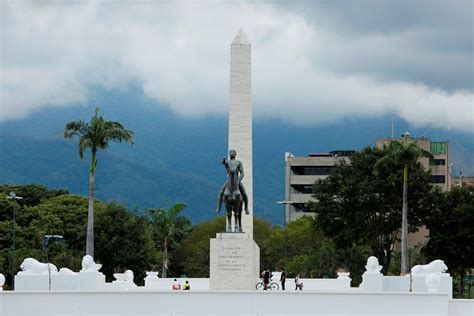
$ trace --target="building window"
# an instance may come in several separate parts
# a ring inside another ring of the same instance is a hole
[[[296,212],[309,212],[311,211],[307,204],[301,203],[293,203],[292,206]]]
[[[447,154],[448,147],[448,143],[446,142],[431,142],[430,145],[430,152],[433,154]]]
[[[443,175],[433,175],[432,178],[432,183],[445,183],[445,176]]]
[[[297,194],[312,194],[313,192],[313,186],[311,185],[292,185],[292,193]]]
[[[438,166],[442,165],[446,165],[446,160],[444,159],[434,159],[431,163],[431,165],[435,165]]]
[[[292,167],[293,174],[296,175],[329,175],[331,171],[334,167],[332,166],[313,166],[309,167],[297,166],[296,167]]]

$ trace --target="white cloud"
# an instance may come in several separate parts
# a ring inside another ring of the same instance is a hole
[[[45,106],[63,106],[88,103],[88,90],[94,86],[114,88],[138,82],[146,95],[168,106],[178,114],[193,117],[210,114],[223,114],[227,111],[230,45],[233,36],[241,25],[252,43],[254,112],[257,118],[271,117],[282,118],[298,124],[317,124],[350,116],[374,116],[392,112],[417,125],[429,125],[472,132],[473,119],[472,60],[471,55],[432,46],[432,38],[439,29],[417,28],[389,32],[347,33],[344,29],[330,28],[297,11],[270,4],[245,3],[241,4],[189,2],[172,3],[107,1],[70,2],[62,1],[11,1],[2,3],[1,121],[19,118]],[[325,13],[318,6],[310,8],[320,16]],[[444,77],[447,84],[431,79]],[[463,77],[464,83],[452,86]]]

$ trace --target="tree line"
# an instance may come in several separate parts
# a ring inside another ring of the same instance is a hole
[[[343,213],[333,204],[324,215],[320,204],[317,218],[304,217],[290,223],[285,227],[260,219],[254,219],[254,237],[261,250],[261,268],[275,271],[285,269],[290,277],[300,273],[305,277],[320,278],[333,278],[338,271],[350,271],[353,285],[359,285],[368,255],[376,255],[382,263],[387,274],[399,274],[400,255],[392,252],[385,253],[383,249],[391,249],[385,243],[390,241],[392,229],[399,229],[399,221],[391,226],[388,214],[375,216],[371,213],[377,211],[366,208],[366,199],[370,198],[358,191],[358,204],[351,200],[352,206]],[[194,224],[184,215],[185,205],[180,203],[161,208],[138,211],[113,202],[105,204],[95,199],[95,260],[103,265],[102,271],[106,276],[107,281],[113,281],[113,273],[130,269],[134,271],[136,284],[142,284],[146,271],[159,271],[161,277],[166,272],[168,277],[209,277],[209,240],[225,228],[225,218],[221,216],[209,221]],[[77,271],[81,269],[81,260],[86,251],[86,235],[88,198],[71,194],[66,190],[51,190],[39,185],[0,185],[0,272],[7,276],[7,286],[11,285],[13,211],[16,207],[16,266],[12,268],[16,274],[23,259],[29,257],[51,262],[60,268],[67,267]],[[434,259],[443,259],[458,283],[471,271],[474,262],[472,248],[474,237],[472,228],[474,197],[472,188],[456,188],[447,193],[433,191],[428,199],[431,206],[419,211],[420,223],[425,223],[430,230],[430,241],[426,247],[410,253],[410,266]],[[24,198],[16,202],[5,198],[11,190]],[[62,235],[62,239],[46,242],[45,235]],[[370,194],[375,198],[380,198],[375,193],[365,189],[365,194]],[[343,203],[347,197],[342,197],[336,201]],[[424,211],[429,211],[429,216],[422,216]],[[400,212],[399,208],[394,207],[393,212]],[[348,196],[354,196],[354,192],[347,192]],[[460,296],[460,290],[456,290],[455,295]]]

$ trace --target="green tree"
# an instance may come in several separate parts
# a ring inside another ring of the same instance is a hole
[[[216,218],[193,226],[192,230],[185,239],[183,239],[173,252],[173,256],[175,259],[174,272],[178,275],[185,274],[190,277],[200,277],[205,278],[209,277],[210,251],[210,239],[216,237],[216,233],[222,232],[226,224],[226,220],[224,216],[220,216]]]
[[[114,203],[110,203],[96,213],[96,225],[97,229],[96,236],[96,260],[103,265],[102,271],[106,276],[107,281],[113,281],[113,273],[122,272],[128,269],[134,271],[135,282],[139,284],[143,284],[143,279],[147,270],[149,271],[158,264],[159,260],[153,237],[153,229],[151,221],[144,216],[140,216],[129,211],[124,206]]]
[[[407,274],[409,265],[408,258],[408,179],[408,172],[415,166],[419,165],[419,159],[423,157],[434,158],[431,153],[420,148],[416,142],[409,142],[409,136],[407,133],[401,141],[391,141],[388,146],[384,145],[385,155],[379,159],[374,167],[376,174],[381,169],[386,167],[387,163],[392,162],[402,166],[403,179],[402,220],[401,247],[401,275]]]
[[[13,185],[4,184],[0,186],[0,191],[2,195],[10,193],[8,192],[14,191],[17,196],[21,196],[23,199],[17,201],[22,206],[35,206],[39,204],[43,201],[54,197],[62,195],[69,194],[69,191],[65,189],[49,189],[43,186],[38,184]]]
[[[425,253],[430,260],[441,259],[445,262],[448,267],[450,272],[458,279],[459,288],[455,288],[455,294],[462,298],[464,295],[464,281],[466,273],[470,270],[474,268],[474,231],[473,227],[474,219],[474,187],[455,187],[448,192],[441,198],[434,198],[433,201],[438,207],[428,214],[426,221],[426,225],[430,232],[430,241],[425,249]]]
[[[365,271],[365,267],[367,260],[373,253],[372,249],[368,245],[362,244],[354,244],[347,248],[341,248],[337,250],[338,261],[340,269],[346,272],[350,272],[351,280],[351,284],[354,286],[358,286],[362,281],[362,275]]]
[[[399,171],[401,166],[393,161],[385,161],[385,167],[380,169],[378,174],[374,174],[374,167],[378,160],[386,154],[385,150],[368,147],[351,156],[350,164],[343,162],[335,167],[329,177],[316,183],[313,188],[313,195],[317,202],[311,204],[312,210],[317,213],[316,228],[321,230],[334,241],[337,249],[347,249],[368,246],[372,249],[372,255],[376,256],[384,267],[382,272],[387,273],[394,244],[400,229],[400,223],[401,211],[399,206],[402,201],[400,195],[394,190],[403,184],[403,178]],[[411,225],[410,230],[415,232],[422,223],[422,218],[432,207],[429,195],[431,188],[430,182],[432,177],[418,164],[412,167],[411,176],[408,180],[409,188],[409,201],[413,206],[409,216]],[[358,253],[367,253],[363,251]]]
[[[81,267],[81,260],[84,254],[86,247],[86,219],[88,199],[86,197],[74,195],[61,195],[44,201],[40,204],[34,207],[25,209],[24,215],[25,217],[22,222],[23,230],[22,235],[25,241],[30,247],[40,250],[41,254],[35,254],[30,251],[30,256],[43,261],[48,260],[59,267],[65,267],[78,271]],[[45,245],[44,235],[62,235],[63,239]],[[106,207],[101,201],[94,200],[94,210],[99,213]],[[26,244],[22,247],[27,248]]]
[[[114,141],[120,142],[124,141],[133,144],[132,138],[133,132],[124,128],[119,122],[105,120],[99,113],[99,108],[97,107],[94,115],[89,123],[79,120],[70,122],[65,125],[64,138],[71,138],[76,136],[79,138],[78,145],[79,157],[83,160],[86,149],[90,149],[92,155],[91,162],[89,179],[88,208],[87,233],[86,246],[86,254],[94,257],[94,210],[93,212],[95,189],[95,174],[97,163],[96,155],[98,150],[104,150],[109,147],[109,142]]]
[[[279,270],[286,269],[288,277],[295,276],[299,273],[305,276],[317,277],[333,275],[338,267],[337,256],[334,256],[334,264],[331,264],[333,258],[328,258],[327,254],[336,248],[331,248],[332,244],[331,240],[323,234],[322,230],[316,228],[314,219],[308,216],[304,216],[295,221],[288,223],[286,228],[276,226],[271,229],[262,240],[258,241],[260,248],[262,268],[269,268],[273,270]],[[285,246],[287,255],[285,259]]]
[[[169,264],[168,249],[178,241],[184,238],[190,229],[190,222],[188,218],[180,215],[181,213],[187,206],[183,203],[177,203],[168,209],[163,208],[153,209],[147,209],[148,214],[151,219],[158,242],[163,251],[162,268],[162,277],[166,278]]]

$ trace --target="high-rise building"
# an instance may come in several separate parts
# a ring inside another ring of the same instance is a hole
[[[356,151],[350,150],[337,150],[326,153],[316,153],[310,154],[306,157],[296,157],[289,152],[285,153],[285,163],[286,167],[285,172],[285,218],[286,222],[293,221],[305,215],[313,216],[316,214],[312,212],[311,213],[307,203],[312,199],[312,189],[314,184],[317,180],[326,178],[337,163],[343,160],[349,163],[349,156]]]

